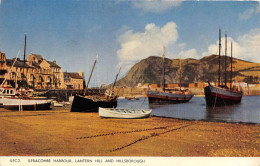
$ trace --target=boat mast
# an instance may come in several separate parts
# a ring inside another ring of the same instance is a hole
[[[181,89],[181,80],[182,76],[181,73],[182,75],[181,70],[182,72],[181,67],[181,55],[180,58],[180,91]]]
[[[165,91],[165,65],[164,58],[165,54],[164,56],[165,52],[165,47],[163,44],[163,84],[162,85],[164,93]]]
[[[225,67],[225,74],[224,72],[225,76],[225,88],[227,84],[227,83],[226,79],[227,81],[226,76],[226,63],[227,49],[227,32],[225,32],[225,63],[224,61]]]
[[[112,89],[113,90],[115,86],[117,79],[121,69],[121,67],[120,67],[115,79]]]
[[[231,42],[231,70],[230,83],[230,90],[232,87],[232,40]]]
[[[221,30],[219,26],[219,73],[218,82],[218,86],[220,86],[220,59],[221,45]]]
[[[97,55],[94,62],[91,72],[91,73],[88,80],[87,84],[84,91],[84,96],[85,96],[87,91],[90,80],[95,66],[98,56],[99,55]]]
[[[25,37],[24,50],[24,56],[23,67],[23,71],[22,84],[25,89],[25,85],[23,84],[25,84],[24,80],[25,74],[24,76],[25,65],[25,61],[26,47],[26,35],[25,33]]]

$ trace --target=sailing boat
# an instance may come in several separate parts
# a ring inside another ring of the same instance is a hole
[[[27,92],[25,89],[25,88],[20,90],[21,94],[20,96],[16,96],[4,97],[3,100],[3,106],[5,109],[12,110],[20,110],[18,111],[27,110],[47,110],[51,109],[51,104],[52,100],[43,98],[32,97],[25,93]],[[26,45],[26,35],[25,35],[24,54],[24,64],[23,68],[25,68],[25,63]]]
[[[175,104],[188,102],[193,96],[193,94],[188,90],[182,90],[181,87],[181,82],[180,85],[180,89],[178,90],[173,91],[167,90],[166,92],[165,85],[165,71],[164,54],[164,45],[163,48],[163,85],[162,83],[163,88],[161,89],[164,91],[158,91],[148,90],[147,92],[148,100],[149,104]],[[180,79],[181,81],[181,77],[180,75]]]
[[[221,86],[220,83],[220,62],[221,42],[221,30],[219,27],[219,71],[218,86],[214,86],[212,85],[208,82],[209,85],[204,88],[205,97],[207,105],[210,106],[222,106],[235,104],[240,103],[243,95],[242,91],[238,91],[238,89],[232,87],[232,42],[231,45],[231,78],[230,82],[231,82],[230,88],[227,87],[226,80],[226,67],[227,41],[227,36],[225,33],[225,84]]]
[[[115,85],[120,70],[119,68],[119,72],[117,74],[115,81],[113,85],[112,90],[107,90],[104,96],[87,96],[87,91],[90,80],[97,60],[97,56],[96,58],[93,65],[89,79],[84,91],[84,95],[75,95],[73,100],[71,108],[71,112],[98,112],[98,108],[100,107],[105,108],[115,108],[117,105],[118,96],[116,95],[114,95],[113,89]]]

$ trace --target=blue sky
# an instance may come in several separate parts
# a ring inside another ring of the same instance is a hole
[[[88,0],[0,0],[0,51],[6,53],[7,58],[11,58],[16,57],[18,50],[21,50],[19,57],[22,58],[24,39],[24,34],[27,33],[27,57],[30,52],[41,55],[48,60],[56,60],[58,64],[62,67],[62,71],[76,72],[80,70],[84,71],[87,79],[90,72],[94,60],[97,54],[99,55],[98,62],[96,66],[91,84],[93,86],[97,86],[102,83],[112,83],[120,66],[122,66],[122,72],[119,77],[123,77],[134,64],[147,57],[152,56],[162,56],[162,44],[166,45],[166,58],[200,58],[208,55],[217,53],[218,30],[220,26],[222,30],[222,37],[224,37],[224,32],[227,31],[229,44],[232,39],[234,50],[233,56],[249,61],[260,62],[259,52],[260,38],[260,11],[259,2],[255,1],[172,1],[157,0],[152,1]]]

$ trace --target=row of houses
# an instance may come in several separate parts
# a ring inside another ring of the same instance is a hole
[[[51,61],[46,60],[40,55],[30,53],[27,60],[21,60],[18,58],[6,59],[5,53],[0,52],[0,82],[2,86],[9,86],[9,85],[18,87],[24,85],[37,89],[84,89],[84,72],[78,72],[74,73],[72,72],[61,72],[61,67],[57,64],[55,60]]]

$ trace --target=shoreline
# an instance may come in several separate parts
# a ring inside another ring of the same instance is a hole
[[[160,116],[152,115],[151,117],[163,118],[170,119],[181,120],[188,121],[192,121],[197,122],[195,121],[202,122],[208,122],[219,123],[223,123],[238,124],[243,124],[248,125],[246,124],[250,125],[252,124],[253,125],[260,125],[260,123],[246,122],[233,122],[221,120],[206,120],[202,119],[200,120],[190,119],[178,118],[170,117]]]
[[[0,135],[1,143],[0,156],[140,156],[169,157],[173,156],[180,157],[199,157],[203,156],[212,157],[260,157],[260,152],[258,148],[259,142],[260,128],[260,124],[253,124],[221,122],[208,122],[192,120],[183,120],[174,118],[158,117],[151,117],[143,119],[114,119],[100,118],[98,113],[73,113],[68,110],[30,111],[17,112],[0,109],[0,124],[1,122]]]

